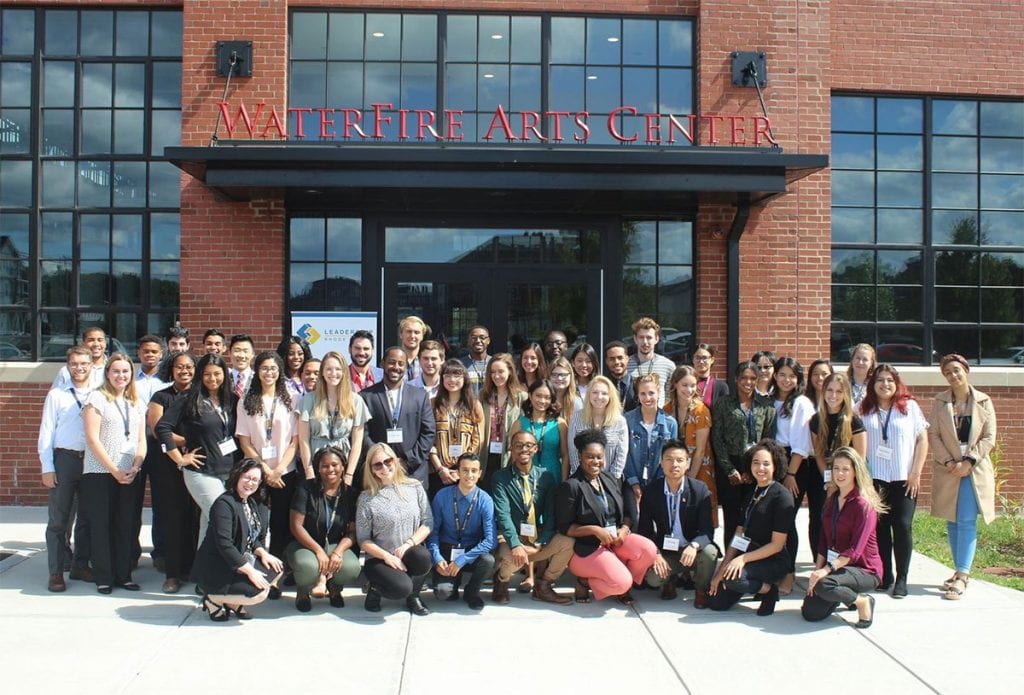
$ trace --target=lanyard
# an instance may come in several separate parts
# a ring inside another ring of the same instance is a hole
[[[80,400],[77,395],[77,391],[74,387],[70,387],[69,390],[73,397],[80,411],[84,406],[84,405]]]
[[[476,503],[479,497],[480,493],[478,488],[469,505],[464,520],[460,523],[460,519],[458,509],[458,501],[459,495],[456,488],[456,494],[453,495],[453,503],[454,519],[458,538],[457,547],[462,547],[462,536],[463,532],[468,526],[469,521]]]
[[[509,396],[499,408],[496,402],[492,402],[491,407],[491,434],[490,441],[503,441],[504,437],[504,421],[507,409]],[[495,401],[498,399],[496,395]]]
[[[275,415],[278,402],[276,396],[273,401],[273,405],[268,417],[266,417],[264,425],[265,433],[265,444],[268,445],[270,444],[272,432],[274,415]]]
[[[853,382],[852,387],[852,400],[856,402],[862,399],[865,393],[866,387],[866,383],[859,385]]]
[[[883,442],[888,443],[888,430],[890,421],[892,416],[892,412],[894,408],[894,404],[890,404],[890,407],[886,414],[885,422],[882,426],[882,438]],[[881,410],[879,410],[879,418],[881,421]]]
[[[460,430],[461,420],[461,411],[454,411],[449,410],[447,413],[449,438],[450,443],[461,443],[461,434]]]
[[[744,409],[741,404],[741,409],[743,412],[746,419],[747,433],[748,443],[753,443],[757,441],[755,420],[754,415],[754,403],[752,402],[749,410]]]
[[[222,439],[226,439],[231,436],[228,425],[228,417],[224,408],[219,405],[215,407],[210,399],[208,397],[205,401],[209,407],[217,413],[222,422],[222,431],[223,435]]]
[[[129,405],[126,399],[124,401],[125,409],[123,415],[116,399],[114,403],[119,415],[121,415],[124,425],[124,435],[127,440],[130,436],[130,410]]]
[[[339,415],[339,407],[336,405],[333,411],[330,411],[328,439],[332,441],[336,439],[336,427]]]
[[[330,504],[328,500],[329,496],[324,492],[324,505],[326,517],[325,522],[325,526],[326,530],[325,534],[326,542],[330,543],[329,536],[335,521],[336,510],[338,505],[339,497],[335,496],[333,505]]]
[[[601,522],[603,526],[606,523],[609,512],[609,508],[605,491],[599,477],[597,479],[598,485],[596,489],[591,486],[602,508],[602,515]]]
[[[715,380],[714,376],[709,376],[705,381],[701,395],[702,399],[706,406],[711,407],[712,403]]]
[[[837,541],[837,529],[840,512],[839,499],[839,494],[836,492],[833,510],[831,517],[831,534],[830,539],[832,548],[835,548]]]
[[[403,385],[400,384],[397,389],[393,390],[398,392],[393,403],[391,397],[392,389],[387,391],[387,398],[392,411],[392,427],[396,429],[399,425],[399,418],[401,411]]]
[[[244,501],[243,507],[249,528],[249,548],[254,547],[260,535],[260,524],[258,516],[250,506],[250,502]]]
[[[674,531],[675,525],[678,520],[678,514],[681,503],[681,499],[683,491],[683,485],[681,481],[678,492],[672,493],[666,481],[665,485],[666,499],[668,508],[669,524],[669,534]]]
[[[765,491],[759,495],[754,495],[751,500],[748,506],[745,517],[745,522],[743,526],[746,535],[749,537],[749,526],[753,512],[758,502],[765,498],[768,493],[776,483],[773,480],[765,489]]]
[[[544,442],[544,437],[546,433],[548,424],[551,422],[547,420],[541,424],[541,431],[539,437],[535,429],[535,422],[530,421],[530,431],[534,436],[538,443],[538,450],[535,455],[535,461],[540,461],[543,452]]]

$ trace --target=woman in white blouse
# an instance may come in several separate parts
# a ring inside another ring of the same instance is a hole
[[[821,478],[812,475],[814,466],[806,462],[813,452],[810,435],[809,423],[815,411],[815,405],[804,395],[805,385],[805,373],[801,363],[790,357],[781,357],[774,362],[773,369],[774,388],[773,392],[777,421],[776,440],[786,451],[788,467],[783,482],[795,499],[794,509],[799,509],[804,497],[811,485],[823,486]],[[795,561],[799,546],[799,538],[794,524],[787,538],[787,548],[791,564],[790,572],[779,584],[779,593],[785,595],[791,592],[795,578]]]
[[[889,509],[878,517],[878,543],[884,571],[880,589],[886,592],[891,586],[894,599],[907,596],[907,576],[913,547],[912,526],[923,465],[928,453],[927,421],[918,404],[914,401],[895,368],[884,363],[878,365],[869,377],[867,391],[859,408],[867,434],[867,457],[876,489]],[[895,577],[892,569],[895,559]]]
[[[628,426],[622,412],[617,390],[609,379],[603,376],[596,376],[591,381],[585,396],[582,409],[574,412],[569,424],[568,438],[571,442],[579,432],[590,429],[599,429],[603,431],[607,440],[605,456],[606,462],[606,471],[615,477],[621,479],[626,465],[629,445],[629,433]],[[579,455],[574,446],[569,448],[569,475],[573,474],[579,465]]]

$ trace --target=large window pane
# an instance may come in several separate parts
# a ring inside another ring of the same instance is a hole
[[[981,243],[995,245],[1022,245],[1022,230],[1024,230],[1024,212],[994,212],[982,211],[981,216]]]
[[[75,55],[78,51],[78,28],[77,23],[78,15],[77,11],[59,10],[47,10],[45,14],[45,53],[51,55]]]
[[[75,203],[75,166],[73,161],[45,161],[42,166],[42,205],[46,207],[73,207]],[[5,162],[4,168],[10,167],[14,162]]]
[[[1024,132],[1024,103],[1019,102],[982,102],[980,110],[980,131],[982,135],[1021,137]]]
[[[328,28],[328,58],[334,60],[361,60],[363,56],[364,36],[364,23],[362,14],[339,14],[329,14]],[[297,42],[293,31],[292,46]],[[299,57],[292,50],[292,58]],[[293,17],[293,22],[295,17],[300,16],[296,13]]]
[[[878,286],[877,291],[877,321],[920,321],[922,309],[922,287],[894,286]]]
[[[552,17],[551,22],[551,63],[583,64],[584,60],[585,30],[585,19],[576,17]]]
[[[2,62],[0,66],[0,96],[2,105],[6,107],[31,107],[31,90],[32,66],[30,62]]]
[[[75,94],[75,63],[68,61],[44,61],[43,66],[43,105],[48,107],[61,106],[67,107],[74,106]]]
[[[832,321],[875,321],[875,288],[867,286],[848,286],[832,284]]]
[[[832,243],[872,243],[874,239],[874,211],[869,208],[832,208]]]
[[[977,134],[977,103],[972,101],[934,100],[932,104],[932,118],[933,132],[937,134],[954,134],[973,135]]]
[[[671,65],[688,66],[692,64],[692,25],[689,21],[661,20],[658,22],[659,28],[659,64],[664,65]]]
[[[922,174],[916,173],[878,172],[876,180],[877,192],[877,205],[881,206],[918,207],[922,206]]]
[[[366,60],[399,60],[401,48],[400,40],[401,36],[401,15],[395,14],[367,14],[366,19]]]
[[[832,138],[832,156],[831,161],[833,169],[874,169],[875,162],[874,136],[857,134],[835,134]]]
[[[932,217],[932,229],[933,243],[940,244],[978,244],[978,229],[977,216],[974,212],[968,211],[934,210]]]
[[[922,211],[918,209],[877,209],[877,243],[882,244],[892,243],[911,244],[921,244],[923,237]]]
[[[116,54],[120,56],[142,56],[147,55],[149,48],[149,13],[138,11],[117,11],[116,16]]]
[[[971,175],[947,174],[932,174],[932,204],[938,207],[955,208],[976,208],[978,199],[977,193],[978,177]]]
[[[832,98],[831,105],[832,130],[846,132],[872,132],[874,128],[874,100],[869,97],[836,96]]]
[[[969,137],[933,137],[932,142],[932,166],[934,171],[977,171],[977,139]]]
[[[918,284],[922,282],[922,260],[921,253],[917,251],[888,250],[877,252],[878,280],[879,284]]]
[[[832,283],[869,284],[874,284],[875,277],[874,264],[874,257],[872,251],[856,250],[849,250],[833,248],[832,253]]]
[[[2,25],[0,39],[0,53],[7,55],[20,55],[33,53],[34,49],[35,27],[35,11],[30,9],[4,9],[2,13]]]
[[[176,259],[180,257],[180,216],[176,213],[153,213],[150,217],[150,256],[154,259]]]
[[[919,99],[897,98],[879,98],[876,103],[877,113],[877,128],[879,132],[898,133],[921,133],[923,129],[923,102]]]
[[[833,205],[858,206],[865,206],[869,207],[874,205],[874,174],[870,172],[844,171],[832,171],[832,201]]]
[[[291,21],[291,31],[290,54],[293,59],[321,59],[327,56],[327,13],[297,12],[292,14]],[[337,30],[344,31],[340,25]],[[361,45],[361,36],[357,42]],[[350,41],[356,37],[349,36]],[[336,28],[332,26],[332,31]]]

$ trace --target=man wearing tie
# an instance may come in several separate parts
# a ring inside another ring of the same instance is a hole
[[[495,561],[491,553],[495,545],[494,508],[490,495],[476,486],[482,470],[476,453],[466,452],[458,457],[458,484],[447,486],[438,491],[431,504],[434,522],[427,545],[434,563],[435,597],[441,601],[456,601],[459,597],[459,587],[465,574],[470,574],[464,593],[464,600],[472,610],[481,610],[484,605],[479,593],[483,581],[493,573]]]
[[[679,574],[690,574],[695,586],[694,608],[704,609],[708,604],[708,592],[720,551],[713,542],[714,530],[709,489],[703,482],[687,476],[689,458],[685,443],[678,439],[668,439],[662,447],[661,464],[665,479],[656,477],[647,486],[641,498],[638,533],[652,540],[661,551],[645,578],[649,585],[661,588],[661,599],[670,600],[677,596],[675,581]]]
[[[555,531],[555,496],[558,482],[548,470],[532,464],[538,442],[530,431],[520,430],[513,437],[510,443],[512,465],[501,469],[494,475],[492,485],[497,529],[501,539],[497,552],[498,568],[494,581],[493,599],[497,604],[509,603],[509,582],[513,573],[528,562],[537,563],[535,572],[538,576],[532,591],[532,599],[563,605],[572,603],[572,598],[554,592],[552,585],[566,569],[573,554],[574,540]]]
[[[229,347],[232,366],[230,370],[232,381],[232,390],[237,398],[243,398],[248,388],[253,376],[251,365],[254,355],[254,344],[251,338],[246,334],[237,334],[232,336]]]
[[[429,453],[435,439],[435,421],[430,402],[425,391],[404,382],[407,366],[405,350],[397,346],[386,349],[383,365],[384,380],[358,393],[367,404],[372,418],[366,423],[365,434],[374,442],[387,443],[405,463],[408,475],[420,481],[426,490],[428,473],[430,469]],[[361,480],[361,471],[357,471],[354,480]],[[365,442],[364,447],[368,448],[371,442]]]

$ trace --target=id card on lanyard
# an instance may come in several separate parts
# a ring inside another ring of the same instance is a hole
[[[403,397],[402,395],[403,385],[394,390],[397,392],[393,403],[390,394],[390,390],[386,392],[386,396],[391,412],[391,427],[387,428],[386,437],[388,444],[401,444],[403,440],[402,431],[399,422]]]
[[[888,431],[894,407],[892,405],[886,414],[885,421],[881,428],[882,442],[875,450],[875,458],[880,461],[891,461],[893,456],[894,451],[889,445]],[[879,410],[878,417],[881,422],[881,411]]]
[[[264,427],[265,438],[264,445],[261,450],[261,458],[265,461],[277,458],[277,448],[271,443],[272,437],[273,420],[277,407],[277,400],[275,397],[271,411],[265,420]]]
[[[114,404],[123,422],[124,428],[124,440],[120,452],[122,456],[134,455],[137,447],[137,442],[132,440],[130,433],[130,420],[131,410],[127,399],[124,399],[124,409],[123,414],[115,399]]]
[[[211,401],[207,398],[206,403],[216,412],[222,423],[222,437],[218,444],[219,453],[223,456],[228,456],[237,451],[237,445],[231,434],[228,423],[229,419],[227,413],[223,407],[219,405],[215,408]]]
[[[460,517],[458,509],[458,499],[459,495],[457,491],[453,496],[453,513],[457,536],[457,540],[456,547],[452,548],[450,560],[454,561],[466,551],[462,547],[462,536],[468,525],[471,516],[480,494],[480,490],[478,488],[468,506],[465,518],[460,521]]]
[[[831,516],[831,528],[830,545],[827,550],[827,562],[831,564],[839,557],[839,553],[834,549],[837,544],[837,533],[840,511],[838,492],[834,499],[834,504]]]

